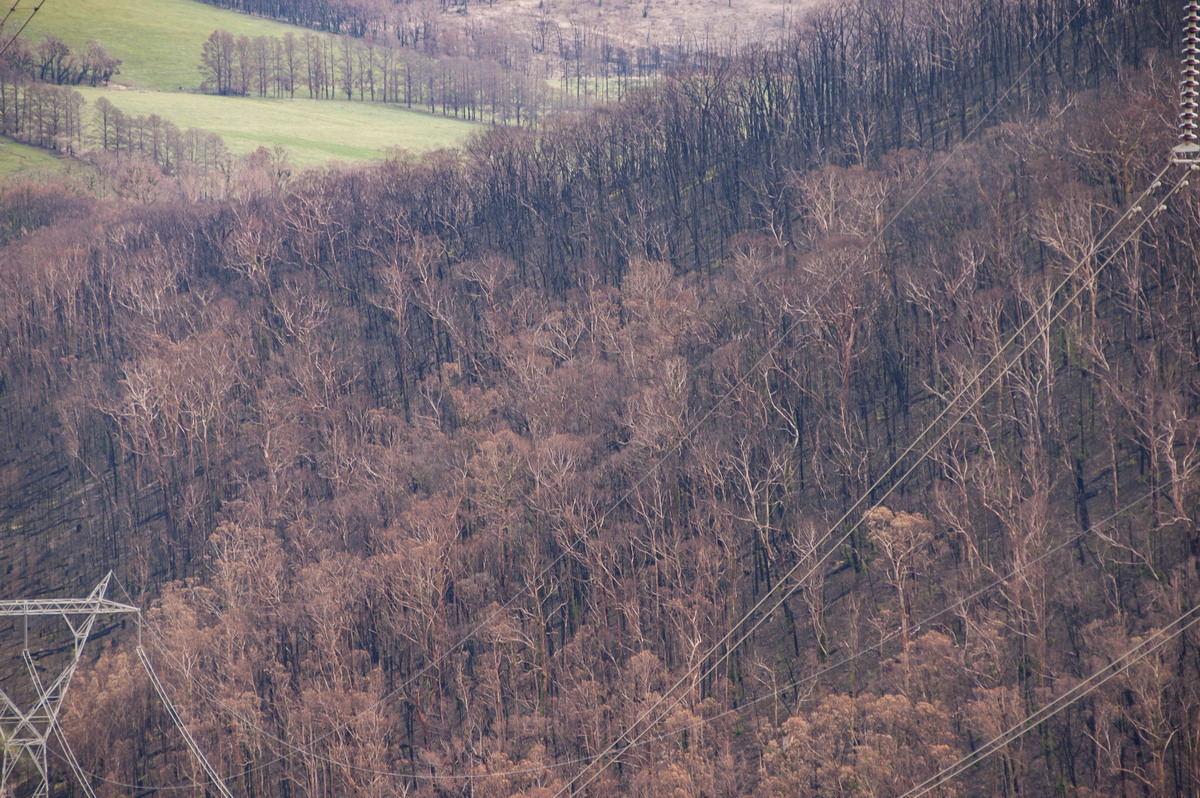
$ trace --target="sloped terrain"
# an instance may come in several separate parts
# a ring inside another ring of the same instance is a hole
[[[1191,794],[1200,782],[1195,752],[1200,689],[1194,620],[1198,587],[1197,471],[1200,467],[1200,197],[1181,169],[1163,172],[1173,139],[1166,6],[1139,2],[1110,14],[1043,2],[991,8],[951,4],[964,28],[933,34],[926,22],[822,15],[782,52],[754,53],[709,73],[678,76],[609,109],[554,120],[539,131],[498,129],[452,153],[298,177],[237,199],[191,203],[50,202],[43,193],[8,199],[15,230],[0,259],[0,357],[7,417],[3,556],[17,569],[65,564],[49,583],[84,589],[107,567],[149,611],[144,640],[194,734],[239,795],[896,795],[935,775],[1113,663],[1130,667],[942,789],[945,794]],[[78,683],[64,728],[102,795],[183,785],[202,777],[136,669],[128,633],[116,632]],[[39,573],[18,573],[6,586],[42,590]],[[929,61],[928,34],[945,57]]]

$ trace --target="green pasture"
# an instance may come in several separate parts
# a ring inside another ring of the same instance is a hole
[[[66,169],[63,161],[44,150],[19,143],[7,137],[0,137],[0,179],[7,179],[18,176],[30,176],[47,172],[61,172]]]
[[[51,33],[75,48],[94,38],[124,62],[109,88],[79,88],[90,104],[103,95],[129,115],[157,114],[182,128],[197,127],[221,135],[232,152],[241,154],[280,143],[289,149],[297,166],[313,166],[336,160],[355,162],[381,158],[394,147],[420,151],[457,145],[476,127],[468,123],[382,105],[352,102],[220,97],[198,93],[201,47],[213,30],[224,29],[236,34],[280,36],[289,29],[303,36],[303,29],[220,9],[192,0],[46,0],[21,37],[32,47]],[[15,19],[24,20],[23,11],[36,0],[20,0]],[[85,110],[90,124],[91,110]]]
[[[157,114],[183,128],[196,127],[221,135],[232,153],[244,153],[279,143],[291,150],[294,163],[305,167],[336,160],[355,162],[383,158],[391,147],[421,151],[457,145],[480,126],[382,104],[326,100],[223,97],[213,95],[86,88],[80,89],[90,107],[83,112],[92,120],[91,106],[101,95],[130,116]]]
[[[187,91],[198,88],[200,80],[199,66],[202,45],[215,29],[225,29],[235,34],[279,36],[291,29],[299,36],[304,29],[212,7],[193,0],[46,0],[21,36],[29,45],[34,46],[48,34],[53,34],[75,49],[91,39],[99,41],[113,56],[124,61],[112,82],[138,88],[165,91]],[[23,21],[34,0],[20,0],[14,19]]]

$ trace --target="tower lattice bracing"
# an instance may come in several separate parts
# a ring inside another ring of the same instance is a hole
[[[47,743],[51,734],[61,734],[57,721],[65,695],[82,656],[84,646],[99,616],[140,612],[138,608],[109,600],[104,597],[113,574],[109,573],[84,599],[0,600],[0,618],[21,618],[24,624],[25,637],[21,655],[33,698],[24,702],[0,689],[0,744],[4,748],[0,765],[0,794],[4,796],[18,764],[23,758],[31,762],[41,782],[33,794],[36,798],[49,796],[49,775],[47,757]],[[29,646],[29,622],[32,618],[61,618],[74,641],[67,648],[67,662],[50,682],[43,679]],[[68,747],[63,744],[64,754],[88,796],[93,794]]]
[[[1173,160],[1177,163],[1200,165],[1200,0],[1192,0],[1186,4],[1185,13],[1181,85],[1180,89],[1179,144],[1173,149]]]

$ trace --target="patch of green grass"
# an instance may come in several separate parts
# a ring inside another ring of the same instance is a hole
[[[392,146],[420,151],[456,145],[478,126],[385,105],[352,102],[218,97],[198,93],[201,46],[214,29],[224,29],[236,34],[280,36],[289,29],[302,36],[306,30],[205,5],[195,0],[51,0],[47,1],[21,36],[33,47],[47,34],[53,34],[77,49],[92,38],[104,45],[113,56],[122,59],[121,71],[113,80],[114,86],[128,86],[134,90],[80,88],[90,104],[103,95],[126,113],[134,115],[157,114],[184,129],[195,126],[222,136],[233,153],[244,153],[279,143],[289,149],[297,166],[317,165],[333,160],[353,162],[381,158]]]
[[[221,135],[232,152],[241,154],[278,143],[288,148],[296,165],[311,166],[334,160],[353,162],[382,158],[393,147],[421,151],[457,145],[480,126],[382,104],[326,100],[238,98],[209,95],[82,88],[81,92],[90,103],[83,113],[91,120],[90,104],[102,95],[128,115],[157,114],[182,128],[197,127]]]
[[[91,39],[99,41],[114,57],[122,59],[121,71],[112,81],[137,88],[164,91],[185,91],[198,88],[200,80],[199,64],[203,44],[215,29],[225,29],[235,34],[281,36],[287,29],[303,36],[304,29],[212,7],[193,0],[48,0],[21,36],[32,47],[52,33],[76,49]],[[18,10],[18,18],[23,18],[20,12],[31,0],[24,0]]]
[[[45,171],[62,172],[66,169],[64,162],[46,151],[20,143],[6,137],[0,137],[0,179],[10,179],[17,176],[28,176]]]

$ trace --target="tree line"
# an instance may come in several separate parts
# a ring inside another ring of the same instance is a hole
[[[119,195],[148,199],[162,195],[163,181],[184,178],[205,195],[224,194],[233,178],[235,163],[220,136],[198,128],[181,129],[174,123],[155,115],[128,115],[103,96],[97,99],[89,115],[83,95],[69,86],[43,82],[24,69],[0,68],[0,134],[28,144],[82,159],[99,170],[97,188],[102,184]]]
[[[119,73],[120,59],[112,57],[100,42],[93,40],[87,41],[82,52],[73,50],[63,41],[52,35],[48,35],[32,49],[24,40],[18,38],[11,42],[3,56],[3,69],[8,72],[24,74],[38,81],[60,85],[79,85],[85,83],[93,87],[107,84],[113,76]]]
[[[311,99],[335,99],[393,103],[474,121],[525,124],[538,120],[554,104],[554,93],[540,77],[504,68],[494,62],[458,57],[431,58],[406,50],[346,37],[335,38],[307,33],[297,38],[291,31],[278,38],[237,36],[223,30],[214,31],[203,46],[200,66],[201,90],[224,95],[295,98],[298,89]]]
[[[82,112],[84,101],[82,95],[70,88],[29,81],[23,75],[13,80],[12,73],[0,73],[0,132],[19,141],[52,150],[73,151],[82,138],[84,127]]]
[[[184,164],[191,164],[203,170],[217,168],[227,156],[227,149],[221,136],[196,128],[182,130],[172,122],[155,115],[128,115],[104,97],[96,99],[91,139],[100,150],[109,153],[145,156],[166,174],[173,174]]]
[[[380,22],[388,12],[390,3],[376,2],[343,2],[339,0],[211,0],[205,0],[211,5],[280,20],[294,25],[313,28],[331,33],[362,37],[372,33],[381,32]]]
[[[212,4],[307,27],[338,37],[348,37],[373,50],[398,49],[395,59],[412,61],[435,73],[451,68],[468,74],[482,93],[495,92],[488,84],[521,80],[532,85],[557,84],[559,91],[548,93],[543,101],[557,111],[578,105],[617,100],[655,76],[677,69],[704,68],[715,53],[729,54],[739,46],[731,41],[711,45],[680,35],[676,41],[631,44],[580,20],[561,25],[545,13],[527,29],[494,21],[472,21],[463,25],[447,22],[447,11],[465,11],[468,4],[420,1],[411,3],[353,3],[241,2],[213,2]],[[327,76],[348,69],[344,66],[332,68],[335,58],[330,56]],[[327,47],[347,49],[353,45],[326,43]]]
[[[237,199],[120,206],[34,191],[6,196],[4,210],[26,229],[0,253],[3,451],[43,453],[50,463],[0,471],[23,503],[3,519],[20,530],[62,512],[57,550],[113,565],[153,608],[150,646],[201,744],[238,792],[259,795],[552,795],[684,675],[684,702],[591,787],[592,795],[898,794],[1030,713],[1196,603],[1200,326],[1200,198],[1181,192],[1121,249],[1089,245],[1166,159],[1174,78],[1151,53],[1171,49],[1163,3],[1072,7],[1034,0],[1006,5],[989,52],[1013,59],[995,66],[972,51],[931,65],[918,44],[948,18],[991,26],[972,3],[908,4],[904,18],[875,3],[817,13],[784,52],[760,52],[667,80],[615,107],[479,136],[460,152],[276,179]],[[1197,789],[1197,636],[1187,634],[977,769],[955,794],[1186,794]],[[118,644],[78,680],[64,723],[83,768],[117,782],[159,786],[183,782],[194,770]],[[826,533],[955,394],[980,399],[928,458],[833,552]],[[803,576],[782,612],[704,677],[702,656],[755,601],[792,572]],[[1015,332],[1029,348],[985,395],[975,377]],[[1072,23],[1054,58],[1030,61],[1020,35],[1055,48],[1053,21]],[[876,38],[891,64],[860,61],[856,46]],[[69,479],[57,502],[31,479]],[[878,113],[845,84],[851,77],[880,101]],[[999,101],[984,133],[962,138]],[[1063,314],[1046,326],[1048,297]]]
[[[171,175],[186,163],[204,170],[217,167],[228,155],[221,136],[196,128],[182,130],[172,122],[155,115],[127,115],[104,97],[97,98],[90,125],[84,113],[85,102],[82,95],[69,87],[51,85],[29,80],[23,75],[0,73],[0,133],[28,144],[72,155],[83,155],[93,148],[116,155],[145,157],[164,174]]]

